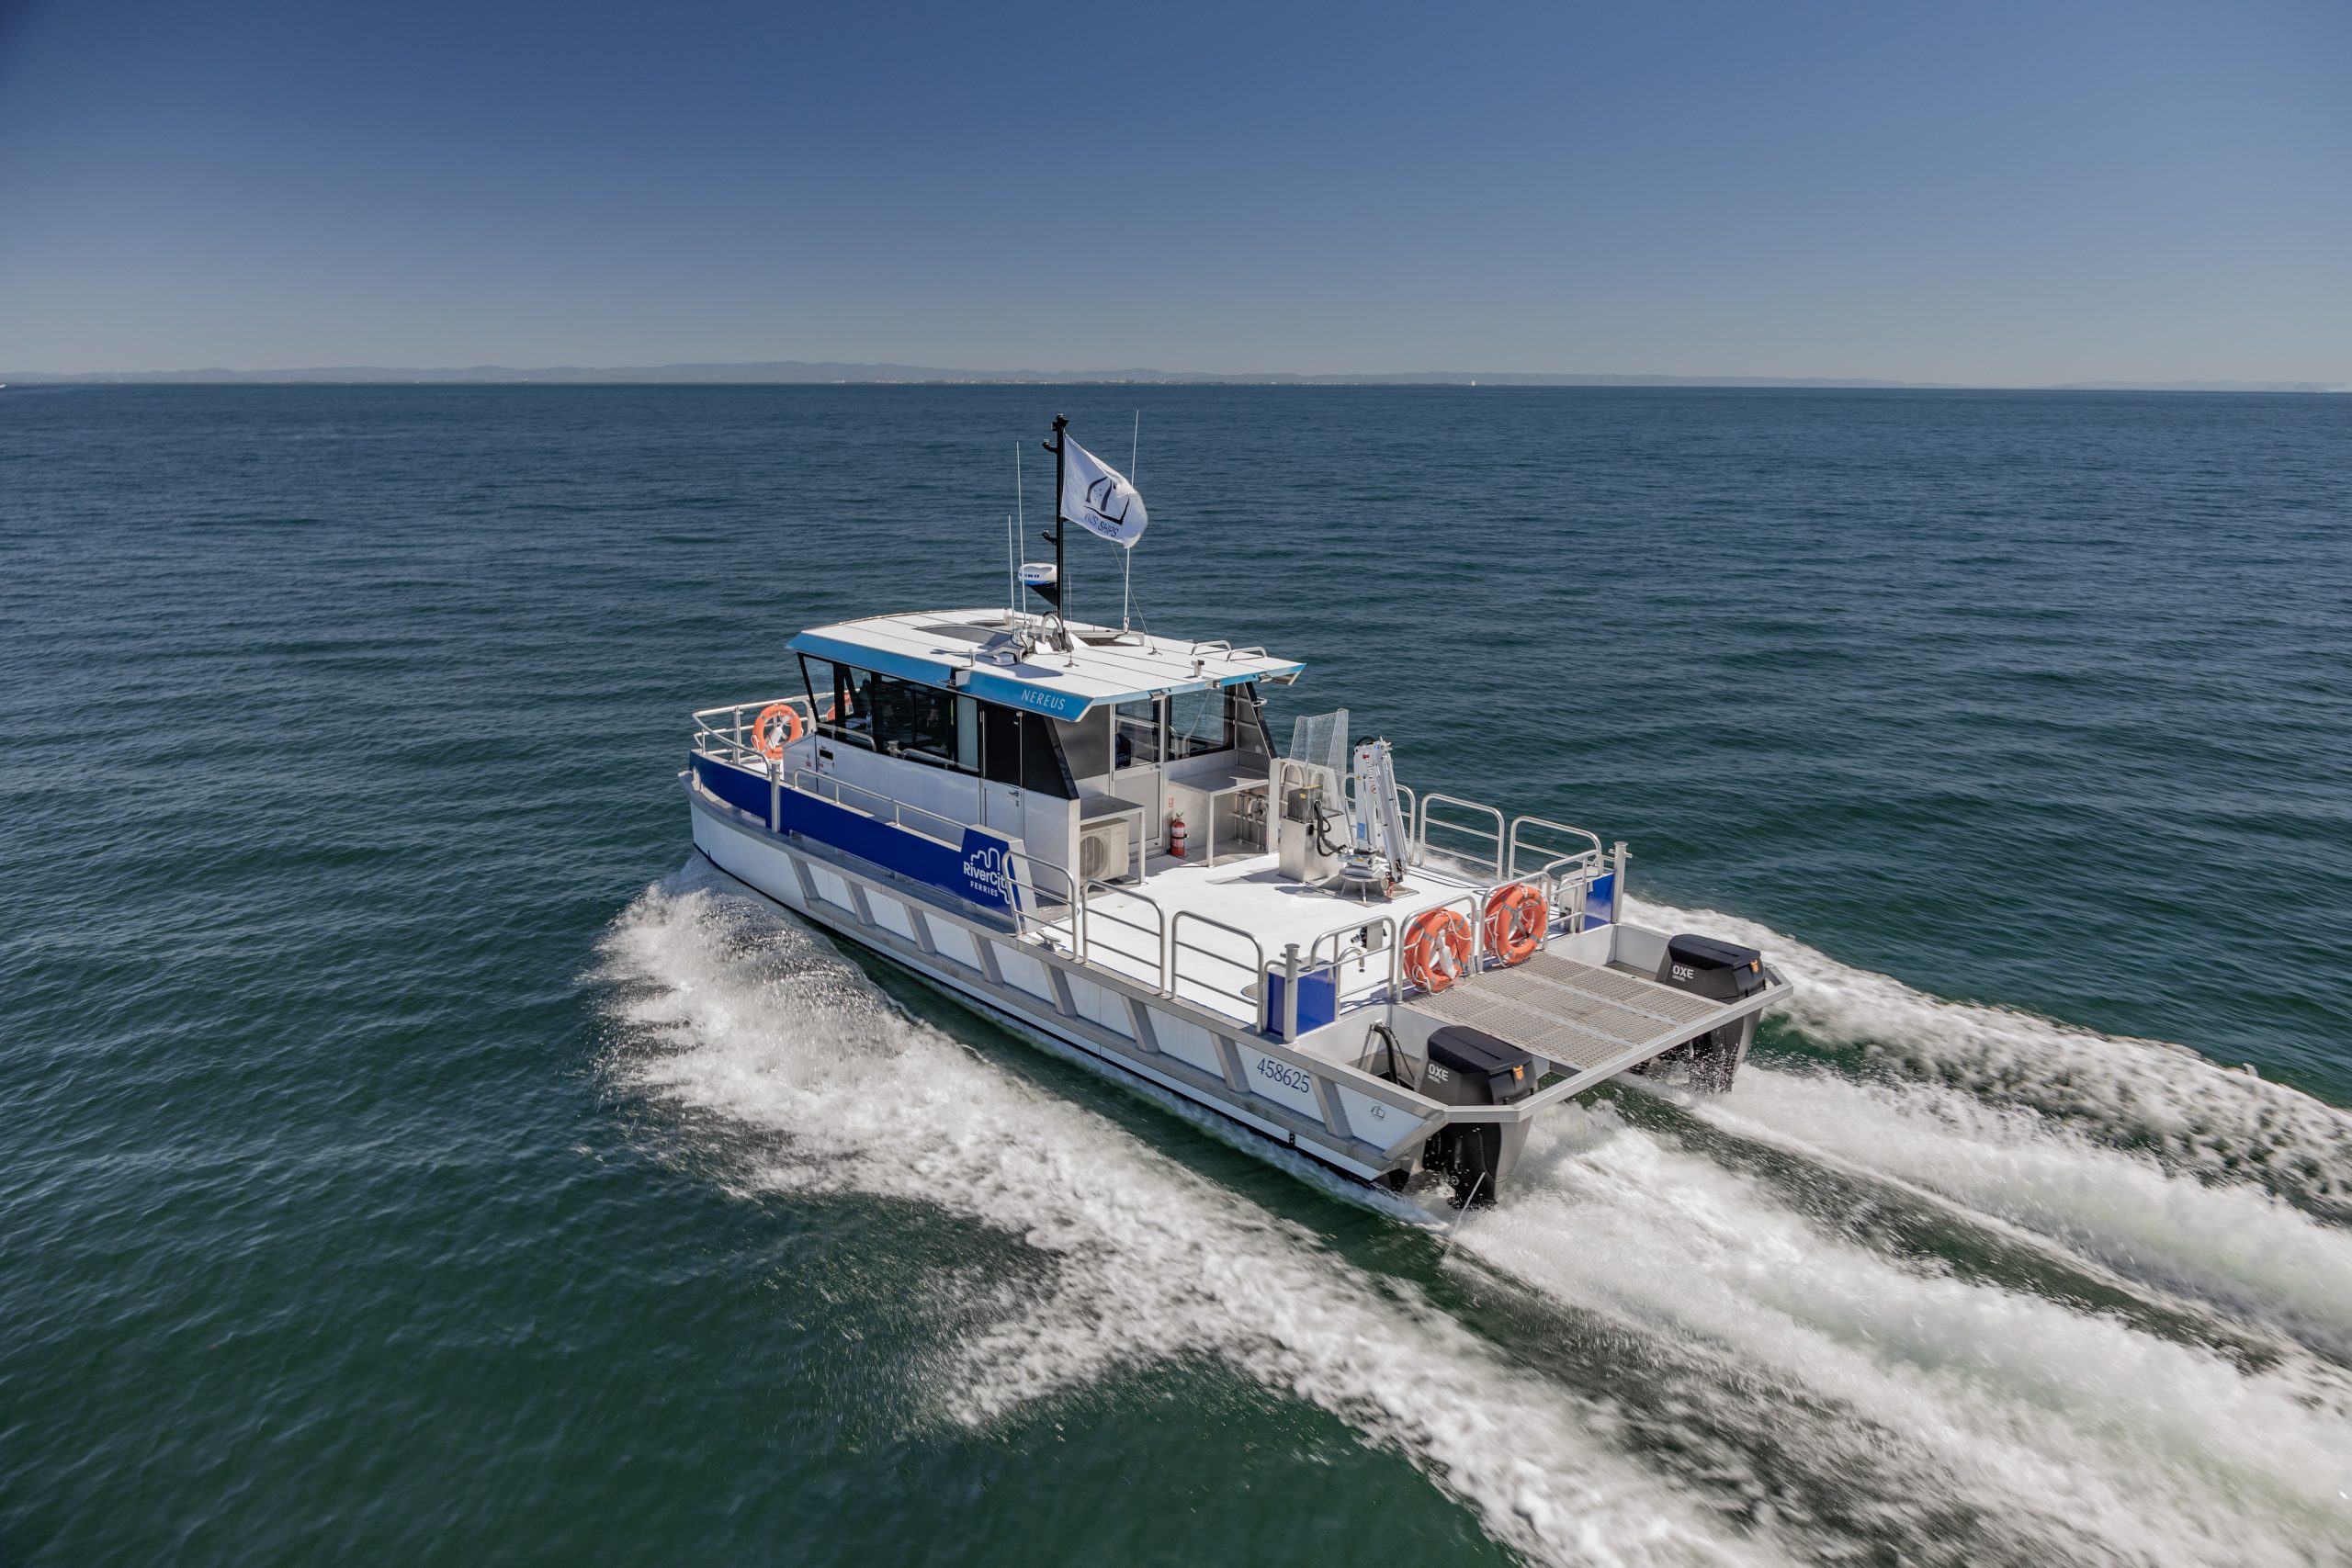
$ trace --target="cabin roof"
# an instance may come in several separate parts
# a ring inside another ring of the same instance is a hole
[[[921,612],[876,616],[804,630],[789,641],[790,650],[931,685],[955,688],[980,699],[1039,712],[1065,721],[1079,718],[1094,706],[1254,682],[1287,682],[1302,672],[1304,665],[1270,656],[1259,649],[1127,632],[1071,622],[1079,646],[1068,654],[1040,645],[1014,662],[995,662],[984,655],[982,648],[1001,634],[1041,629],[1041,618],[994,609]]]

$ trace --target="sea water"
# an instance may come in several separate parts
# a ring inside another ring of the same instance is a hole
[[[2352,400],[2090,393],[1047,388],[108,388],[0,391],[0,1558],[7,1561],[1038,1562],[2324,1562],[2352,1542]],[[1613,1088],[1544,1124],[1507,1201],[1445,1232],[1255,1156],[829,941],[693,862],[679,785],[691,709],[792,690],[789,632],[862,613],[1001,603],[1015,507],[1038,554],[1047,421],[1121,463],[1141,412],[1137,477],[1154,519],[1126,586],[1111,547],[1072,547],[1079,610],[1304,659],[1275,717],[1344,705],[1396,746],[1401,777],[1631,840],[1637,916],[1763,946],[1798,984],[1727,1099]]]

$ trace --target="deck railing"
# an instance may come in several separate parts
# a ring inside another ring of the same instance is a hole
[[[1085,913],[1086,958],[1094,962],[1099,953],[1145,967],[1156,990],[1165,995],[1170,989],[1167,914],[1155,900],[1136,890],[1097,880],[1089,881],[1081,892]],[[1151,916],[1148,921],[1131,916],[1126,908],[1138,905]]]
[[[1046,933],[1074,955],[1083,955],[1087,942],[1088,913],[1084,893],[1069,872],[1050,862],[1041,861],[1019,850],[1006,851],[1015,884],[1012,911],[1018,934]]]
[[[790,787],[851,808],[952,847],[960,845],[966,824],[878,792],[806,769],[796,769],[790,776]]]
[[[1506,818],[1498,808],[1433,791],[1421,797],[1414,831],[1416,848],[1422,858],[1431,851],[1430,829],[1442,829],[1447,837],[1435,845],[1437,852],[1464,863],[1487,869],[1498,879],[1507,875],[1506,851]],[[1475,856],[1462,846],[1466,842],[1475,847]]]
[[[1269,971],[1264,945],[1253,933],[1191,909],[1170,912],[1140,888],[1094,880],[1081,882],[1055,863],[1011,851],[1018,889],[1012,911],[1018,931],[1051,934],[1075,955],[1090,959],[1095,950],[1139,968],[1160,994],[1173,998],[1187,985],[1207,992],[1244,1019],[1257,1020]],[[1519,884],[1544,897],[1552,914],[1541,941],[1582,930],[1589,888],[1606,872],[1623,873],[1626,856],[1622,842],[1612,855],[1591,831],[1528,814],[1510,818],[1491,806],[1437,792],[1419,795],[1399,784],[1398,795],[1417,860],[1434,853],[1492,883],[1432,908],[1458,909],[1471,922],[1472,957],[1463,980],[1474,980],[1492,961],[1485,927],[1485,904],[1501,887]],[[1317,936],[1304,953],[1302,973],[1333,967],[1340,1005],[1408,994],[1402,969],[1404,933],[1394,916],[1368,912]],[[788,785],[950,846],[961,843],[966,823],[831,776],[795,768]],[[724,705],[695,713],[695,749],[786,784],[752,733],[757,714],[775,701],[786,702],[813,724],[810,699],[799,696]],[[1238,945],[1186,939],[1187,925],[1245,943],[1253,963],[1238,958]],[[1385,976],[1374,971],[1372,954],[1387,953]],[[1343,978],[1351,961],[1359,979]]]
[[[1267,964],[1263,946],[1253,933],[1193,910],[1178,910],[1169,921],[1167,985],[1163,987],[1169,996],[1182,1000],[1182,988],[1188,981],[1223,1000],[1229,999],[1239,1004],[1238,1017],[1255,1021],[1261,1006],[1262,988],[1267,985]],[[1252,960],[1247,964],[1216,947],[1184,940],[1187,923],[1225,933],[1248,945]],[[1189,975],[1183,960],[1188,952],[1216,966],[1205,976],[1197,964]],[[1226,970],[1238,971],[1244,977],[1235,984],[1222,973]]]
[[[1380,914],[1338,926],[1316,938],[1307,950],[1306,970],[1311,973],[1330,966],[1339,1001],[1342,1007],[1351,998],[1372,999],[1385,987],[1390,998],[1397,994],[1400,958],[1398,927],[1394,916]],[[1357,978],[1351,983],[1347,977],[1348,965],[1352,962]],[[1385,962],[1374,967],[1372,961],[1374,954],[1385,954]]]
[[[797,709],[805,730],[813,724],[813,707],[806,695],[770,699],[759,699],[697,711],[692,716],[695,726],[694,748],[741,766],[763,767],[767,760],[758,748],[758,738],[751,732],[759,712],[779,701]]]

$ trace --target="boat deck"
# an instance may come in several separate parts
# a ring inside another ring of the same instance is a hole
[[[1347,944],[1331,934],[1374,927],[1378,948],[1352,947],[1340,984],[1343,998],[1351,1001],[1385,987],[1389,978],[1389,947],[1416,915],[1439,906],[1473,897],[1487,880],[1436,863],[1416,865],[1399,891],[1386,899],[1368,899],[1281,876],[1272,852],[1210,864],[1166,856],[1152,857],[1140,886],[1095,886],[1087,900],[1086,943],[1088,959],[1136,979],[1165,985],[1182,998],[1255,1021],[1261,964],[1279,966],[1285,946],[1295,942],[1306,960],[1319,941],[1325,960]]]
[[[1700,1021],[1724,1010],[1724,1004],[1623,971],[1587,964],[1544,951],[1510,968],[1487,971],[1472,983],[1414,1000],[1421,1011],[1500,1037],[1554,1061],[1585,1070],[1604,1068],[1624,1058],[1638,1060],[1690,1037]]]

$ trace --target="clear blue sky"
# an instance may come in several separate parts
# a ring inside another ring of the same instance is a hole
[[[2352,379],[2352,4],[2345,0],[2177,0],[1434,6],[1044,6],[401,4],[0,0],[0,367],[58,370],[836,358],[977,367],[1372,370],[1466,369],[1860,376],[2007,384],[2095,378]]]

